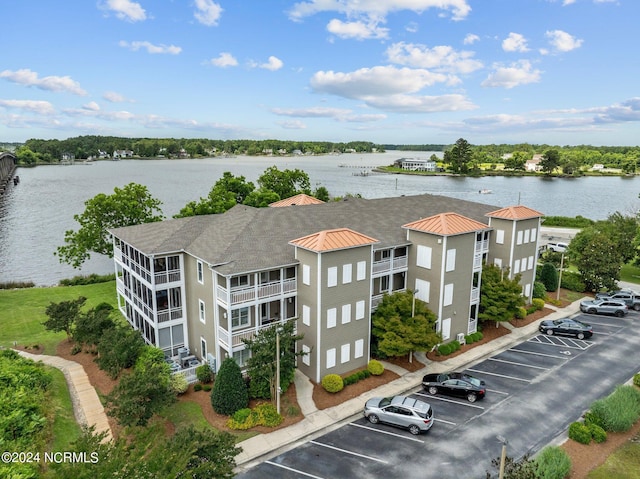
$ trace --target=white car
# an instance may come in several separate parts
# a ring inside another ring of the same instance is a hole
[[[567,248],[568,248],[568,244],[563,242],[551,242],[547,244],[548,251],[549,250],[555,252],[566,252]]]

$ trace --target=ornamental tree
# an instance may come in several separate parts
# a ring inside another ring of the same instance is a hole
[[[222,363],[215,380],[211,395],[211,403],[214,410],[219,414],[230,416],[240,409],[247,408],[249,403],[249,398],[248,389],[246,385],[239,366],[232,357],[228,357]]]
[[[67,335],[67,339],[71,337],[75,323],[82,314],[80,310],[88,298],[81,296],[74,300],[63,301],[58,303],[51,302],[46,308],[45,313],[49,319],[43,323],[44,327],[48,330],[56,332],[64,331]]]
[[[478,319],[482,321],[508,321],[514,318],[519,308],[525,305],[525,299],[522,295],[522,288],[519,282],[521,275],[517,274],[510,280],[508,270],[504,271],[496,265],[486,264],[483,267],[481,287],[480,288],[480,306],[478,315]]]

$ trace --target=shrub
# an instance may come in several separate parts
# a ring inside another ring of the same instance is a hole
[[[592,424],[597,426],[601,428],[604,428],[604,418],[597,413],[599,412],[591,410],[584,414],[584,421],[587,426],[591,425]]]
[[[537,310],[541,310],[543,309],[545,305],[545,301],[543,299],[539,298],[533,298],[532,300],[532,304],[536,309]]]
[[[548,446],[543,449],[535,459],[536,477],[538,479],[561,479],[569,476],[571,468],[571,460],[564,450],[557,446]]]
[[[82,346],[78,344],[75,344],[71,350],[70,353],[71,355],[75,355],[81,352],[82,350]]]
[[[568,432],[568,437],[573,440],[582,444],[589,444],[592,438],[591,433],[588,427],[584,423],[580,422],[574,422],[570,424]]]
[[[534,284],[532,296],[533,298],[544,299],[546,296],[546,288],[544,284],[540,281],[535,281]]]
[[[204,384],[206,385],[202,385],[202,390],[208,392],[212,390],[212,385],[210,384]]]
[[[367,371],[371,374],[375,376],[378,376],[383,374],[384,370],[384,366],[378,361],[374,359],[375,360],[370,360],[367,366]]]
[[[526,316],[527,312],[525,308],[523,307],[519,307],[516,309],[515,318],[520,319],[524,319]]]
[[[226,358],[222,363],[212,390],[211,397],[211,403],[213,408],[217,413],[230,416],[237,411],[247,407],[249,403],[249,395],[247,386],[243,377],[239,366],[233,358]]]
[[[194,391],[201,391],[203,389],[202,384],[198,383],[197,382],[194,386]]]
[[[179,395],[184,394],[187,390],[189,385],[186,378],[181,374],[172,374],[170,377],[169,386],[172,391]]]
[[[93,274],[84,276],[80,275],[74,277],[70,279],[64,279],[58,282],[60,286],[76,286],[94,284],[107,282],[115,280],[115,274],[101,275]]]
[[[329,374],[324,376],[321,383],[323,388],[328,392],[332,393],[336,393],[340,391],[344,388],[344,383],[342,377],[336,374]]]
[[[627,386],[623,385],[617,387],[613,393],[605,398],[594,402],[591,407],[591,412],[596,416],[601,418],[599,425],[607,432],[621,432],[629,430],[640,417],[640,391],[632,386]]]
[[[636,374],[635,374],[633,378],[633,384],[639,387],[640,387],[640,373]]]
[[[479,341],[483,339],[483,334],[479,331],[475,332],[470,335],[473,336],[475,342]]]
[[[594,423],[588,423],[587,426],[590,432],[593,439],[596,443],[601,443],[605,442],[607,438],[607,434],[605,430],[601,427]]]
[[[526,308],[526,315],[529,315],[534,313],[539,310],[534,306],[533,305]]]
[[[202,364],[196,368],[196,377],[201,384],[210,383],[213,378],[213,372],[208,364]]]
[[[585,284],[578,273],[570,272],[563,272],[561,280],[561,287],[573,291],[580,292],[584,292],[586,288]]]
[[[465,335],[465,343],[467,344],[471,344],[476,341],[475,340],[473,335]]]
[[[438,345],[437,350],[437,351],[439,355],[445,356],[451,353],[452,351],[449,343],[445,343],[447,344],[442,344]]]
[[[284,419],[279,413],[278,415],[276,408],[270,403],[261,403],[253,409],[244,408],[236,412],[227,422],[227,426],[232,429],[239,430],[246,430],[256,426],[277,427]]]
[[[549,262],[545,262],[541,270],[540,276],[540,280],[544,285],[547,291],[553,291],[557,290],[558,286],[558,273],[555,265]]]

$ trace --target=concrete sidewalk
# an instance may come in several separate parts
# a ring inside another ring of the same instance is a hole
[[[57,356],[39,355],[33,354],[23,351],[16,351],[22,356],[36,362],[40,361],[47,365],[54,367],[61,370],[65,376],[72,401],[74,412],[77,422],[83,425],[94,426],[96,433],[104,432],[106,435],[103,441],[110,441],[112,438],[112,432],[105,412],[102,404],[98,396],[82,366],[76,362],[67,360]]]
[[[298,402],[305,419],[291,426],[268,433],[255,436],[238,444],[243,450],[236,458],[238,471],[247,469],[270,456],[274,456],[323,431],[328,428],[337,427],[340,423],[360,414],[367,399],[374,397],[386,397],[405,393],[420,386],[423,376],[428,373],[435,373],[462,369],[485,357],[519,342],[537,332],[540,321],[565,317],[579,312],[579,300],[560,310],[548,304],[544,306],[555,311],[540,320],[520,328],[515,328],[507,323],[511,333],[474,348],[465,353],[441,362],[429,361],[424,354],[417,353],[417,359],[426,366],[416,372],[410,372],[383,361],[384,366],[400,375],[400,378],[374,389],[359,397],[347,401],[337,406],[318,411],[312,398],[313,386],[310,380],[296,370],[295,383]]]

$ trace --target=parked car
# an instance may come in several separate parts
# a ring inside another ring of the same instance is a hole
[[[434,415],[430,404],[420,400],[405,396],[392,396],[394,397],[376,398],[370,399],[366,402],[363,413],[366,418],[373,424],[380,422],[403,428],[408,429],[411,434],[417,435],[428,430],[432,427],[434,420]]]
[[[593,330],[591,325],[574,319],[566,318],[551,320],[545,320],[540,323],[539,327],[539,331],[548,335],[558,334],[575,336],[579,339],[583,339],[591,337],[593,334]]]
[[[596,299],[594,300],[587,300],[581,301],[580,306],[581,311],[591,314],[605,314],[614,315],[618,317],[624,317],[628,312],[628,307],[626,303],[622,301],[609,299]]]
[[[547,244],[548,251],[549,250],[555,252],[566,252],[566,251],[568,247],[568,243],[560,242],[551,242]]]
[[[640,311],[640,295],[634,291],[628,290],[617,290],[619,291],[604,292],[600,292],[595,295],[595,300],[602,299],[622,301],[630,308],[632,308],[637,311]]]
[[[467,398],[468,402],[473,402],[484,397],[486,393],[486,389],[484,381],[467,374],[451,372],[450,373],[432,374],[428,374],[423,377],[422,383],[423,387],[429,394],[434,395],[440,393],[447,395]]]

